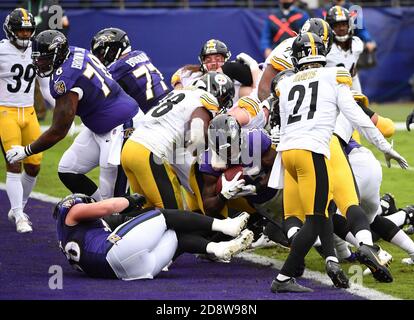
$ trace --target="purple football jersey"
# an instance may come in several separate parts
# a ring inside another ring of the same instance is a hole
[[[102,134],[110,131],[118,125],[125,123],[131,119],[138,113],[139,107],[136,101],[123,91],[119,84],[113,79],[105,67],[86,49],[71,46],[69,56],[59,68],[53,74],[50,81],[50,91],[52,96],[56,99],[70,91],[76,91],[79,95],[79,100],[76,113],[90,130],[98,134]]]
[[[137,101],[140,107],[145,113],[159,102],[170,90],[163,80],[163,75],[153,65],[149,57],[142,51],[136,50],[129,53],[125,56],[111,64],[108,68],[113,77],[129,95]]]

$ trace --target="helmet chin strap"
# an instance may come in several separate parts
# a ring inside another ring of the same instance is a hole
[[[350,36],[348,33],[347,35],[341,36],[339,36],[335,35],[335,39],[339,42],[346,42],[350,37]]]

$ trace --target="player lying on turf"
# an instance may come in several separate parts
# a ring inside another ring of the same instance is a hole
[[[234,255],[248,247],[253,239],[253,233],[245,228],[249,215],[244,213],[233,219],[220,220],[194,213],[179,210],[149,209],[140,211],[145,200],[143,196],[136,194],[129,196],[112,198],[96,202],[92,197],[81,194],[71,194],[59,202],[54,209],[53,217],[57,220],[57,231],[59,246],[73,267],[80,271],[85,272],[88,276],[100,278],[118,278],[123,280],[152,279],[176,257],[184,252],[195,253],[207,253],[212,254],[221,259],[229,259]],[[124,214],[135,214],[136,216],[117,227],[113,232],[101,218],[115,213]],[[236,238],[225,242],[211,242],[203,238],[199,233],[208,231],[217,231]]]

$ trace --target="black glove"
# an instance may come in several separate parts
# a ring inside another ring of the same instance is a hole
[[[414,110],[407,116],[406,123],[406,127],[409,132],[410,130],[410,124],[414,122]]]
[[[143,195],[136,193],[129,195],[122,196],[127,199],[129,203],[129,205],[127,208],[120,212],[120,214],[126,214],[131,212],[132,211],[137,211],[141,210],[146,201],[145,197]]]

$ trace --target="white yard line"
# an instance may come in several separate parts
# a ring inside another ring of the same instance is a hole
[[[373,289],[367,288],[357,284],[351,283],[351,288],[345,290],[350,293],[370,300],[399,300],[401,299],[383,293]],[[236,256],[243,259],[254,263],[272,267],[279,270],[282,268],[284,262],[276,259],[262,256],[252,253],[244,252]],[[306,269],[303,276],[304,278],[319,282],[325,285],[329,286],[333,286],[331,279],[327,275],[317,271],[313,271]]]

